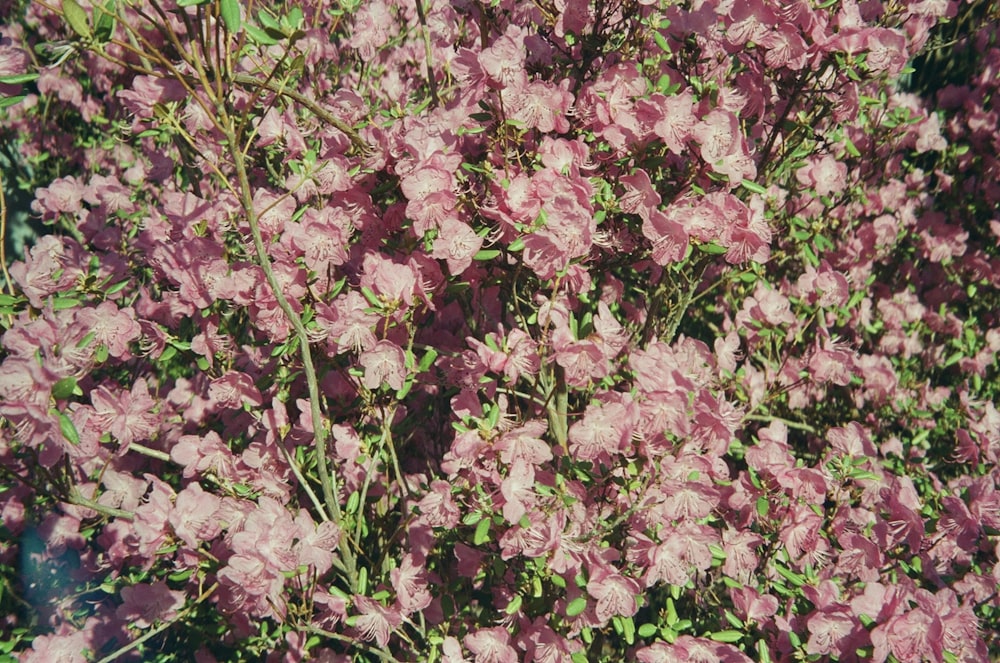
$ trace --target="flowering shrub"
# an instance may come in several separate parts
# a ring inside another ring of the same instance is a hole
[[[1000,346],[997,90],[1000,49],[989,26],[971,36],[975,62],[968,79],[918,97],[899,83],[939,22],[957,14],[955,2],[654,2],[631,0],[242,3],[233,0],[6,2],[0,54],[5,136],[48,180],[36,191],[32,210],[53,229],[11,266],[1,303],[0,436],[4,654],[28,661],[165,660],[696,661],[981,661],[1000,652],[997,352]]]

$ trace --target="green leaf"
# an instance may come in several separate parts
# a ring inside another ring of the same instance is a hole
[[[61,7],[65,18],[71,29],[80,37],[84,39],[91,39],[92,33],[88,15],[81,5],[75,0],[61,0]]]
[[[261,45],[268,46],[277,45],[280,40],[273,37],[262,29],[250,23],[248,23],[243,26],[246,32],[251,38],[255,42]]]
[[[490,249],[484,249],[477,252],[474,257],[474,260],[481,261],[486,261],[491,260],[495,258],[501,254],[500,250]]]
[[[566,616],[571,618],[580,615],[586,608],[587,603],[586,598],[581,596],[574,599],[566,605]]]
[[[51,393],[52,397],[58,400],[65,400],[71,397],[78,389],[76,377],[70,376],[59,380],[52,386]]]
[[[715,632],[709,635],[709,638],[714,641],[726,643],[735,643],[742,639],[743,635],[742,631],[730,630],[726,630]]]
[[[645,623],[640,626],[637,631],[640,637],[647,638],[651,637],[657,633],[658,629],[656,625],[649,623]]]
[[[485,518],[478,523],[474,534],[473,541],[474,545],[482,545],[488,541],[489,541],[489,533],[491,522],[490,518]]]
[[[4,76],[0,76],[0,84],[17,85],[33,81],[39,77],[39,73],[25,73],[23,74],[16,74]]]
[[[438,356],[438,350],[429,347],[419,362],[418,369],[419,373],[425,372],[429,370]]]
[[[520,610],[523,600],[520,594],[517,594],[513,599],[508,605],[505,609],[505,613],[509,615],[514,614]]]
[[[210,0],[177,0],[177,6],[181,7],[197,6],[205,4]]]
[[[513,252],[517,252],[522,251],[525,247],[525,243],[523,237],[517,237],[508,247],[508,251]]]
[[[719,255],[727,253],[728,249],[714,242],[699,244],[698,249],[704,253],[711,255]]]
[[[800,587],[806,584],[805,578],[800,574],[798,574],[780,565],[776,564],[774,569],[796,587]]]
[[[483,514],[478,511],[473,511],[466,514],[462,519],[462,523],[468,526],[474,525],[480,522],[483,518]]]
[[[102,6],[94,5],[94,16],[95,20],[94,31],[95,38],[102,43],[107,42],[111,37],[114,31],[116,16],[116,0],[109,0]]]
[[[358,593],[361,595],[367,595],[368,575],[367,567],[362,565],[358,570]]]
[[[75,307],[80,305],[80,301],[74,298],[64,297],[55,297],[51,302],[54,310],[63,310]]]
[[[743,179],[741,183],[742,186],[749,191],[761,195],[765,195],[768,189],[755,182],[745,179]]]
[[[228,33],[235,34],[239,32],[241,25],[241,19],[240,8],[238,0],[220,0],[220,13]]]
[[[659,31],[653,31],[653,37],[655,42],[665,53],[669,54],[672,52],[668,42],[664,36]]]
[[[80,441],[78,432],[72,420],[63,412],[58,412],[58,415],[61,433],[66,440],[75,446],[79,444]]]
[[[18,95],[16,96],[8,97],[4,97],[0,98],[0,110],[14,105],[24,100],[27,95]]]

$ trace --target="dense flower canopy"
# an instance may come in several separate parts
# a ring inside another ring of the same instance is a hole
[[[7,265],[0,303],[0,516],[1,643],[22,660],[183,660],[700,661],[981,661],[1000,654],[1000,419],[996,352],[1000,349],[1000,182],[996,10],[989,2],[542,0],[239,3],[235,0],[0,2],[0,104],[3,157],[47,232]],[[964,69],[936,87],[921,85],[918,65],[940,49],[948,22],[958,22]]]

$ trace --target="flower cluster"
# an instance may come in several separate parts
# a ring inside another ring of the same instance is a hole
[[[200,660],[644,661],[981,661],[1000,652],[1000,410],[1000,242],[997,111],[999,46],[990,28],[966,27],[967,72],[939,89],[921,86],[915,67],[939,40],[934,26],[957,15],[956,2],[656,2],[651,0],[291,2],[259,7],[230,0],[63,0],[61,4],[10,3],[11,25],[0,27],[0,130],[47,234],[10,265],[0,303],[0,566],[3,645],[27,661],[179,656]]]

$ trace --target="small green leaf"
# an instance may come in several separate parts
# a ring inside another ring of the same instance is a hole
[[[761,195],[765,195],[767,192],[766,188],[755,182],[745,179],[743,179],[741,183],[742,186],[749,191]]]
[[[508,247],[508,251],[513,252],[517,252],[522,251],[525,247],[525,243],[523,237],[517,237]]]
[[[4,76],[0,76],[0,84],[17,85],[26,83],[35,80],[39,77],[39,73],[26,73],[22,74],[16,74]]]
[[[470,526],[474,525],[480,522],[483,518],[483,514],[478,511],[473,511],[466,514],[462,519],[463,524]]]
[[[428,349],[421,359],[418,366],[418,372],[422,373],[428,371],[438,356],[438,351],[433,348],[428,348]]]
[[[761,496],[756,501],[756,508],[757,512],[760,517],[767,517],[769,510],[769,503],[766,497]]]
[[[361,595],[367,595],[368,575],[367,567],[361,565],[358,571],[358,593]]]
[[[727,253],[728,249],[714,242],[699,244],[698,249],[704,253],[711,255],[719,255]]]
[[[51,301],[54,310],[63,310],[75,307],[80,305],[80,301],[74,298],[66,297],[54,297]]]
[[[735,643],[742,639],[744,633],[734,630],[725,630],[723,631],[715,632],[709,635],[709,638],[717,642],[730,643]]]
[[[220,0],[220,13],[228,33],[235,34],[239,32],[241,25],[241,19],[240,8],[238,0]]]
[[[26,95],[16,95],[18,96],[6,97],[0,97],[0,110],[14,105],[22,101],[26,98]]]
[[[491,522],[490,518],[485,518],[478,523],[474,534],[473,541],[474,545],[482,545],[488,541],[489,541],[489,533]]]
[[[181,7],[197,6],[205,4],[210,0],[177,0],[177,6]]]
[[[72,420],[63,412],[58,412],[58,416],[60,425],[60,431],[66,440],[75,446],[79,444],[80,441],[78,432]]]
[[[523,602],[521,595],[517,594],[513,599],[507,606],[505,609],[505,613],[509,615],[514,614],[519,611]]]
[[[580,615],[586,608],[587,603],[586,598],[581,596],[574,599],[566,606],[566,616],[571,618]]]
[[[672,52],[669,44],[663,34],[658,31],[653,31],[653,37],[655,42],[665,53],[669,54]]]
[[[650,623],[646,623],[639,626],[637,631],[640,637],[647,638],[651,637],[657,633],[658,629],[656,625]]]
[[[81,5],[75,0],[61,0],[61,7],[65,18],[71,29],[80,37],[84,39],[89,39],[92,35],[88,14]]]
[[[260,28],[250,23],[248,23],[243,26],[246,32],[251,38],[255,42],[261,45],[268,46],[276,45],[279,43],[279,39],[273,37]]]
[[[76,377],[71,376],[58,380],[52,387],[51,392],[52,397],[58,400],[65,400],[71,397],[78,389]]]
[[[500,250],[490,249],[484,249],[479,251],[475,254],[474,259],[478,261],[486,261],[491,260],[495,258],[501,254]]]
[[[94,32],[95,37],[99,42],[104,43],[110,39],[114,31],[116,16],[116,0],[109,0],[102,6],[94,5],[94,15],[95,19]]]

